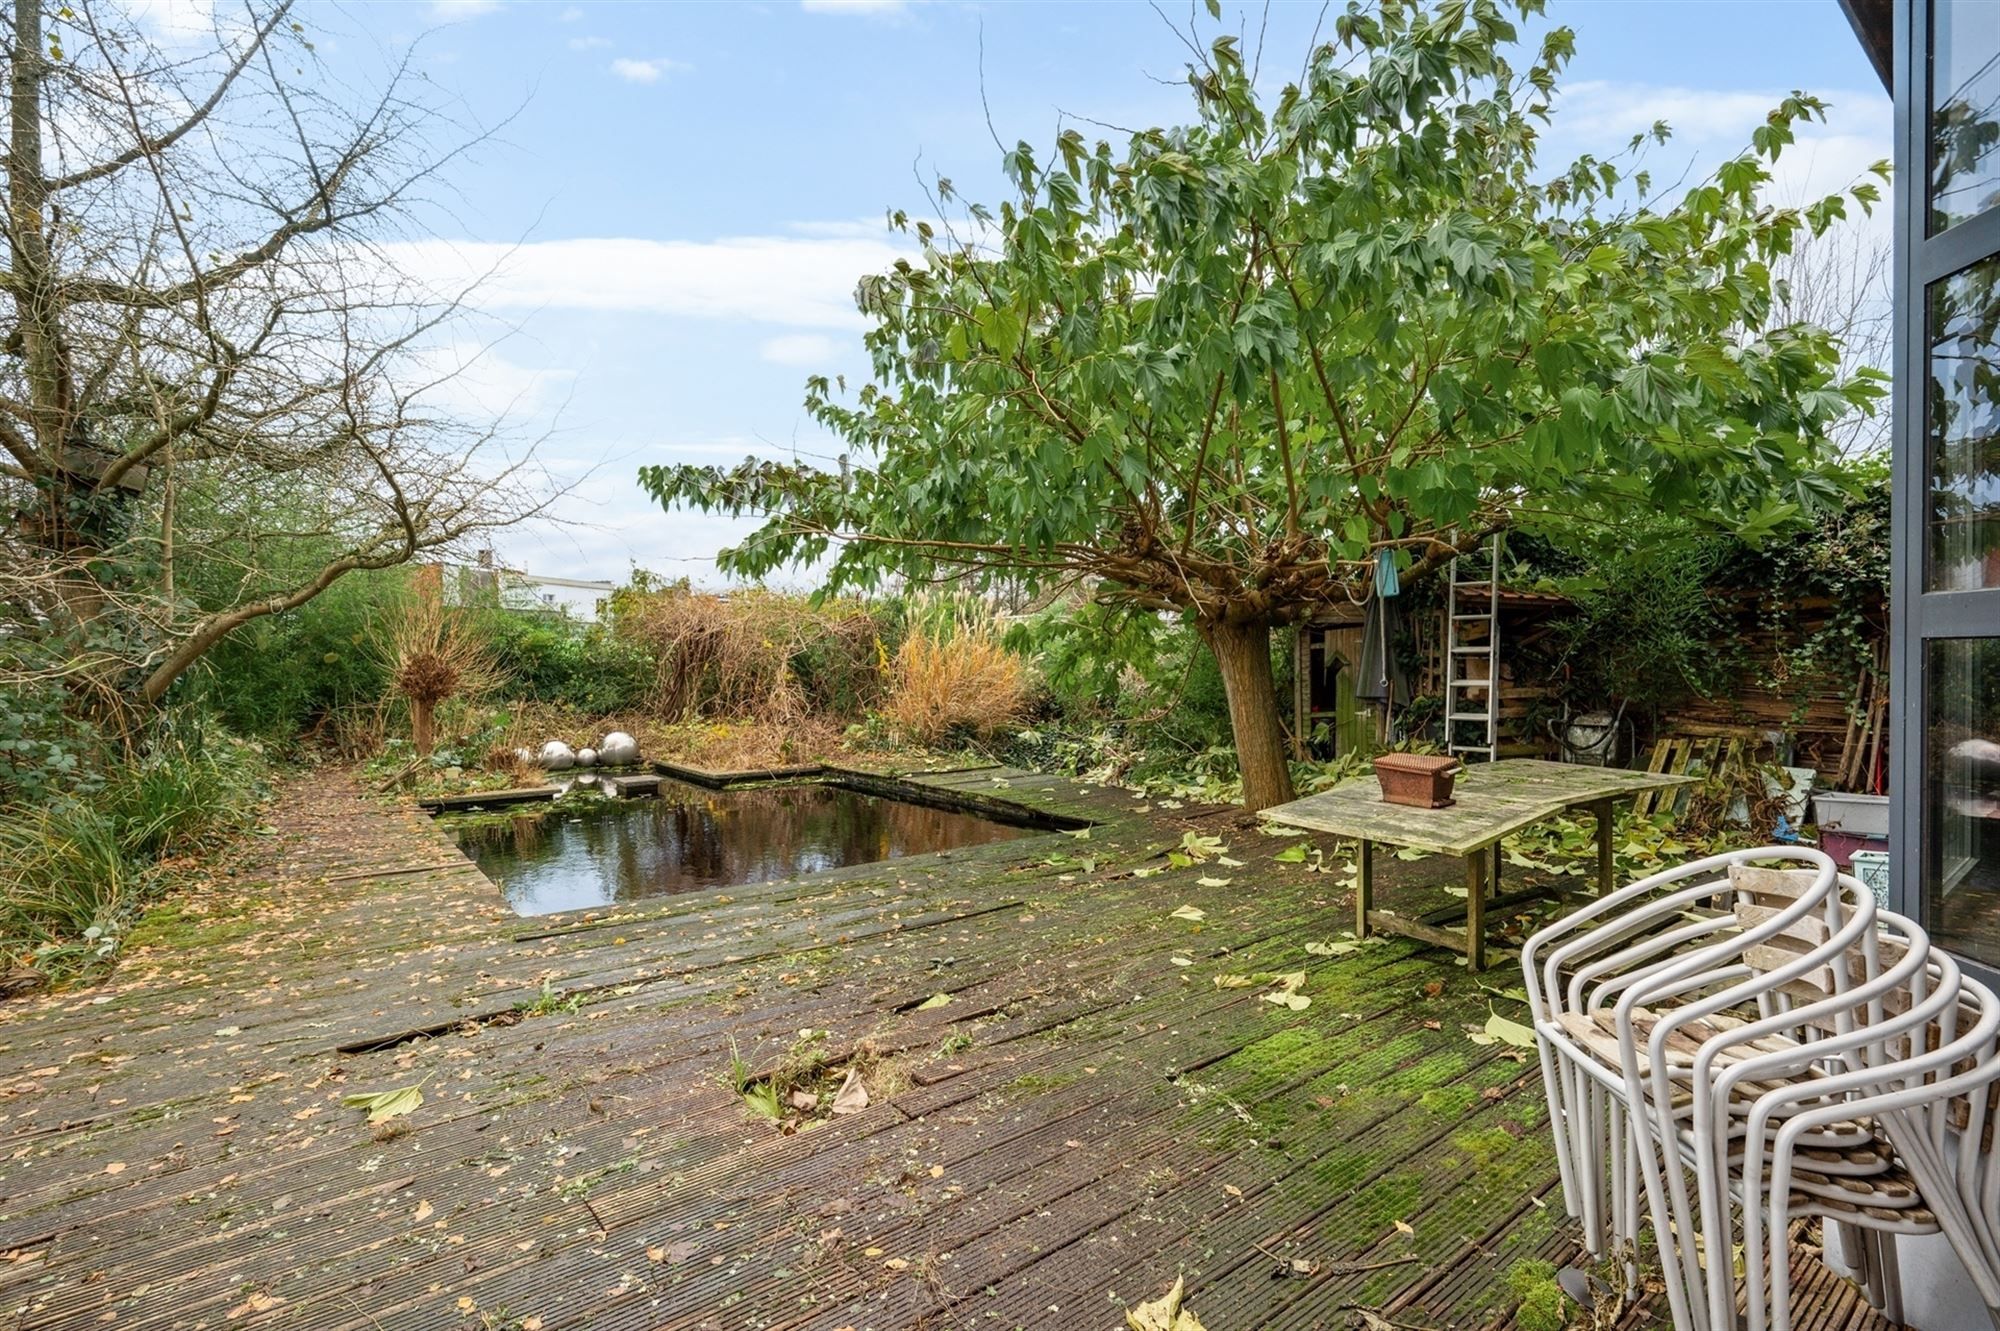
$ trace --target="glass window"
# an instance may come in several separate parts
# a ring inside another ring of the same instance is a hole
[[[1992,965],[2000,965],[2000,638],[1986,639],[1935,639],[1926,644],[1924,673],[1927,696],[1926,773],[1929,813],[1926,832],[1923,915],[1925,924],[1942,945]]]
[[[1929,483],[1925,589],[1935,591],[2000,587],[2000,256],[1991,257],[1932,285],[1928,299],[1929,359],[1926,412]]]
[[[1936,0],[1932,8],[1930,150],[1930,232],[1936,234],[2000,202],[2000,5],[1991,0]]]

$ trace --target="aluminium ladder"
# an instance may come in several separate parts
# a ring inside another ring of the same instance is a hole
[[[1446,693],[1445,703],[1447,751],[1454,756],[1478,756],[1489,762],[1498,758],[1500,672],[1500,623],[1499,606],[1501,539],[1497,533],[1487,540],[1488,568],[1485,579],[1461,577],[1462,556],[1453,558],[1448,570]],[[1476,742],[1459,742],[1460,726],[1480,728]],[[1486,672],[1483,678],[1468,673],[1473,663],[1484,660]],[[1468,630],[1484,625],[1483,639],[1466,642]],[[1483,709],[1464,695],[1482,690],[1484,694]],[[1483,598],[1475,589],[1484,588]]]

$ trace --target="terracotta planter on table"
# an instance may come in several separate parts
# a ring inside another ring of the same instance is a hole
[[[1460,760],[1450,756],[1391,753],[1376,758],[1373,764],[1384,802],[1420,808],[1442,808],[1451,805],[1455,777],[1461,766]]]

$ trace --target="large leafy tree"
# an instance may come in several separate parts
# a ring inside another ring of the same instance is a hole
[[[1797,210],[1762,201],[1772,162],[1821,103],[1797,94],[1774,109],[1748,149],[1666,207],[1649,203],[1642,140],[1543,177],[1535,157],[1573,34],[1555,27],[1522,69],[1511,16],[1494,0],[1436,5],[1351,6],[1293,84],[1267,100],[1229,36],[1192,62],[1192,123],[1132,134],[1122,151],[1065,131],[1045,159],[1024,143],[1005,157],[1018,196],[991,213],[938,184],[936,223],[893,215],[918,252],[859,288],[874,376],[857,390],[815,378],[807,407],[854,446],[854,467],[835,472],[754,459],[733,468],[650,467],[641,480],[661,502],[765,515],[765,523],[720,560],[746,576],[825,557],[833,586],[866,586],[886,576],[1088,583],[1104,601],[1187,616],[1220,663],[1250,808],[1290,797],[1270,662],[1271,631],[1334,599],[1366,596],[1381,552],[1419,578],[1500,529],[1610,523],[1641,509],[1758,537],[1830,499],[1828,427],[1880,393],[1876,376],[1843,377],[1830,334],[1774,318],[1773,259],[1877,195],[1872,181]]]

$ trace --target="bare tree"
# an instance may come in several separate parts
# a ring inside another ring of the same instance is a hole
[[[300,607],[345,575],[444,552],[540,509],[548,492],[526,449],[431,405],[444,378],[433,352],[461,307],[398,274],[383,245],[407,232],[449,164],[484,137],[459,123],[401,59],[369,87],[345,83],[317,57],[288,0],[250,4],[199,38],[152,36],[109,0],[12,1],[6,24],[5,270],[0,276],[0,553],[15,567],[1,585],[0,644],[70,634],[55,667],[88,674],[129,705],[153,705],[205,653],[243,623]],[[222,579],[204,562],[203,596],[187,594],[191,562],[231,559],[241,566]]]
[[[1795,248],[1773,260],[1774,300],[1770,325],[1805,324],[1831,331],[1841,348],[1843,374],[1850,376],[1865,369],[1887,376],[1890,370],[1892,303],[1890,238],[1879,229],[1859,219],[1800,239]],[[1847,457],[1888,448],[1890,420],[1887,411],[1852,411],[1829,431]]]

